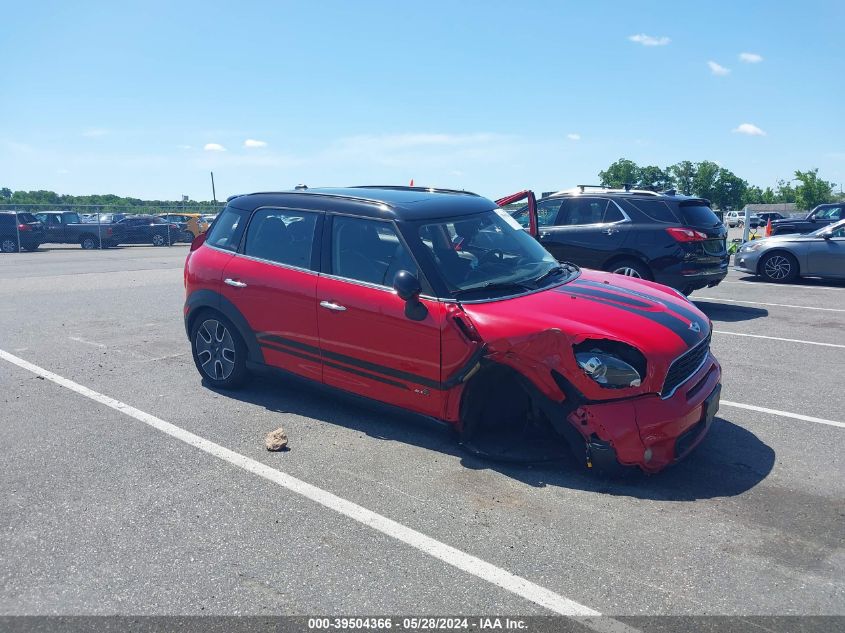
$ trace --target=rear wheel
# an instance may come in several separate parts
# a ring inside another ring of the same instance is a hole
[[[0,240],[0,251],[7,253],[11,253],[18,252],[17,242],[12,238],[5,237]]]
[[[798,276],[799,272],[798,263],[795,257],[788,253],[784,252],[776,252],[765,255],[761,260],[758,266],[758,273],[768,281],[778,283],[784,283],[794,281]]]
[[[234,389],[242,384],[246,376],[246,347],[237,331],[228,319],[215,312],[204,312],[196,317],[191,332],[192,355],[196,366],[204,380],[213,387],[224,389]]]
[[[627,259],[614,262],[609,265],[606,270],[613,273],[631,277],[650,280],[652,277],[650,272],[644,264],[634,259]]]
[[[194,236],[191,232],[186,230],[182,233],[182,237],[181,238],[183,242],[188,243],[192,243]]]
[[[80,244],[82,249],[89,250],[95,249],[99,246],[99,241],[96,237],[92,236],[83,236],[80,240]]]
[[[152,238],[152,244],[155,246],[164,246],[168,241],[163,235],[159,234],[154,234]]]

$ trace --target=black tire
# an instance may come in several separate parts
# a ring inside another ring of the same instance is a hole
[[[605,267],[606,271],[627,276],[649,280],[653,279],[651,272],[645,264],[637,260],[629,259],[616,260]]]
[[[157,233],[152,236],[152,244],[155,246],[164,246],[170,241],[166,239],[164,235]]]
[[[777,251],[767,254],[762,258],[758,264],[758,274],[769,282],[778,283],[786,283],[791,282],[798,278],[799,274],[799,264],[795,257],[789,253],[784,251]]]
[[[246,367],[247,348],[235,326],[221,314],[206,309],[195,317],[191,329],[191,345],[194,362],[203,380],[212,387],[218,389],[235,389],[242,385],[248,374]]]
[[[81,248],[87,250],[91,250],[99,248],[99,241],[97,237],[92,235],[85,235],[80,237],[80,244]]]
[[[0,252],[6,253],[10,253],[19,252],[18,243],[14,237],[3,236],[5,237],[0,238]]]
[[[182,234],[181,238],[183,242],[187,243],[191,243],[193,242],[194,236],[191,232],[186,230]]]

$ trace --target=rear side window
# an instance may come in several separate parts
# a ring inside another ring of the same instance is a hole
[[[663,200],[653,199],[634,199],[623,201],[633,206],[643,214],[656,221],[666,223],[678,223],[679,219],[668,205]]]
[[[261,209],[254,214],[249,226],[243,254],[269,261],[304,268],[310,268],[312,248],[317,218],[317,213],[301,211],[273,209]]]
[[[226,207],[221,213],[217,220],[209,232],[206,243],[217,248],[233,251],[237,250],[239,244],[244,231],[248,212],[232,207]]]
[[[23,212],[25,213],[18,213],[17,216],[19,221],[23,223],[30,223],[38,221],[36,217],[30,213]]]
[[[679,211],[683,223],[693,226],[706,227],[711,227],[719,224],[720,220],[715,214],[710,207],[700,203],[686,204],[679,204]]]

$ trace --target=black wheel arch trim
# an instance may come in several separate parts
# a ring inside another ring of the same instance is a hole
[[[237,329],[247,348],[248,356],[248,361],[263,364],[265,361],[263,353],[254,332],[246,319],[233,303],[219,293],[211,290],[204,289],[193,292],[186,300],[185,321],[185,327],[187,335],[190,339],[191,330],[193,319],[199,311],[206,308],[217,311],[228,319]]]

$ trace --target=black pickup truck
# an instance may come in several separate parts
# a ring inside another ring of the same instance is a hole
[[[112,223],[84,223],[77,212],[39,212],[34,215],[44,224],[45,238],[43,243],[78,243],[84,249],[91,249],[112,247],[122,243],[125,235],[125,227]]]
[[[772,219],[772,235],[790,234],[795,233],[806,234],[838,221],[845,218],[845,203],[839,203],[821,204],[815,208],[804,218],[796,218]]]

